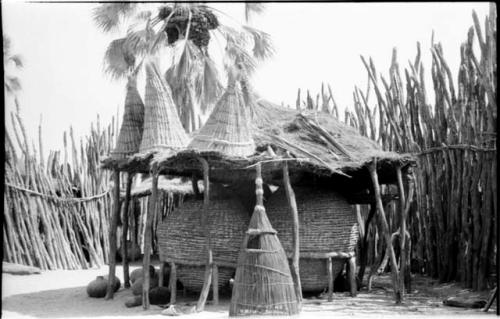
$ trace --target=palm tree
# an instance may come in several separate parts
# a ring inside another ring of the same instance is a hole
[[[19,69],[23,67],[23,63],[22,58],[19,54],[11,54],[10,49],[11,51],[11,42],[9,37],[4,35],[3,38],[3,49],[4,67],[6,70],[9,65],[13,65],[15,68]],[[13,95],[17,92],[22,89],[20,81],[18,77],[13,75],[9,75],[5,69],[4,76],[4,88],[7,94]]]
[[[191,132],[201,126],[201,116],[209,112],[222,93],[221,70],[209,54],[209,48],[220,48],[223,52],[223,60],[221,64],[226,69],[237,66],[250,76],[257,66],[257,61],[270,57],[273,53],[273,47],[268,34],[247,25],[240,24],[223,12],[206,4],[194,2],[166,4],[129,3],[108,3],[100,5],[94,9],[94,19],[98,27],[105,32],[115,31],[122,25],[128,24],[127,35],[111,42],[105,54],[105,72],[115,79],[123,78],[141,67],[141,62],[145,56],[157,53],[160,48],[167,48],[174,58],[164,77],[171,87],[181,120],[186,131]],[[245,3],[245,18],[248,23],[252,14],[262,12],[264,8],[262,3]],[[218,21],[221,16],[229,17],[232,24],[222,24]]]

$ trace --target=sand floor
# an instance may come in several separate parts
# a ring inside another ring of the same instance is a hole
[[[160,313],[163,309],[157,306],[151,306],[151,310],[145,311],[141,307],[127,308],[123,303],[132,294],[130,290],[121,288],[110,301],[89,298],[86,293],[86,285],[98,275],[107,274],[107,266],[98,269],[67,271],[46,271],[39,275],[19,276],[2,274],[2,318],[88,318],[92,317],[105,318],[167,318]],[[391,291],[382,287],[389,287],[388,275],[375,278],[373,291],[369,293],[365,290],[360,291],[357,297],[352,298],[346,293],[335,293],[333,302],[329,302],[325,299],[314,297],[305,299],[299,318],[322,318],[363,317],[380,318],[398,316],[465,316],[480,317],[495,315],[495,310],[491,309],[487,314],[477,309],[464,309],[444,306],[442,300],[448,296],[464,295],[471,296],[479,295],[459,288],[455,284],[439,285],[433,280],[423,277],[417,277],[413,284],[417,292],[407,295],[404,305],[396,306],[393,301]],[[219,306],[207,305],[204,312],[181,316],[185,318],[228,318],[229,296],[221,299]],[[179,304],[194,303],[196,297],[181,297],[177,298]],[[117,274],[122,279],[122,268],[117,266]],[[480,297],[487,297],[487,292],[483,292]],[[136,265],[131,267],[131,271],[140,266]]]

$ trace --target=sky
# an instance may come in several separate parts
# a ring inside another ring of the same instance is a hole
[[[404,67],[415,58],[417,40],[421,43],[423,64],[429,77],[431,62],[431,37],[433,30],[435,42],[441,42],[445,57],[455,77],[459,64],[459,49],[473,23],[471,10],[475,10],[482,22],[490,9],[488,2],[460,3],[268,3],[263,14],[253,17],[249,24],[270,34],[276,51],[274,57],[260,64],[252,79],[253,88],[263,97],[278,104],[295,105],[298,88],[309,89],[314,96],[319,92],[322,82],[331,86],[336,101],[340,108],[352,108],[352,93],[355,86],[366,88],[367,74],[359,55],[372,58],[379,73],[388,74],[393,48],[397,48],[400,67]],[[88,134],[91,124],[99,114],[102,123],[107,124],[119,112],[121,118],[125,96],[125,82],[112,80],[103,73],[103,56],[109,42],[124,35],[124,30],[111,34],[103,34],[93,23],[91,10],[97,4],[71,3],[27,3],[6,0],[2,2],[3,32],[11,38],[13,52],[23,55],[25,67],[20,71],[12,71],[21,79],[23,88],[18,97],[28,136],[34,141],[38,141],[38,125],[42,116],[42,134],[45,156],[51,151],[63,148],[63,131],[72,126],[77,141]],[[232,17],[229,21],[244,21],[243,4],[239,3],[212,4]],[[6,128],[10,127],[10,112],[15,109],[12,100],[6,99]]]

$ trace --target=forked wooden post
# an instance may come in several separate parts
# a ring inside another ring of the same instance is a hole
[[[176,303],[177,285],[177,275],[176,266],[174,262],[170,262],[170,271],[169,286],[171,295],[170,296],[170,304],[172,305]]]
[[[333,283],[334,285],[333,271],[332,266],[333,268],[332,257],[331,259],[330,257],[326,259],[326,263],[328,279],[328,300],[329,302],[333,301]]]
[[[394,251],[391,240],[391,234],[388,225],[384,210],[380,192],[380,186],[378,181],[378,177],[376,169],[377,165],[377,161],[375,157],[372,162],[368,166],[369,172],[372,180],[378,213],[381,223],[390,259],[391,264],[392,276],[392,280],[394,289],[395,299],[396,303],[401,303],[401,293],[399,285],[399,274],[396,260]]]
[[[158,176],[159,174],[158,169],[155,165],[152,169],[152,191],[149,208],[147,214],[145,230],[144,241],[143,275],[144,280],[142,290],[143,309],[149,309],[150,305],[149,299],[150,277],[149,269],[150,263],[150,259],[152,239],[152,229],[153,218],[155,214],[157,205],[158,187]]]
[[[120,212],[120,172],[116,168],[113,172],[114,187],[113,194],[113,213],[111,219],[111,227],[109,237],[109,243],[110,247],[109,254],[109,271],[107,287],[106,300],[112,299],[114,294],[113,287],[113,280],[115,276],[116,270],[117,231],[117,225]]]
[[[283,181],[292,217],[293,225],[292,234],[293,232],[292,241],[293,248],[292,263],[292,267],[291,272],[294,283],[297,300],[301,303],[302,301],[302,293],[300,277],[299,272],[299,260],[300,256],[299,237],[299,224],[298,211],[294,192],[291,186],[288,168],[288,163],[284,160],[283,167]]]
[[[122,222],[123,223],[122,242],[122,258],[124,285],[125,289],[130,287],[129,269],[128,250],[127,243],[127,238],[129,227],[129,206],[131,195],[131,189],[133,177],[133,174],[127,172],[127,177],[126,192],[124,202],[124,214]]]
[[[206,159],[200,157],[197,159],[201,162],[203,170],[204,193],[204,197],[203,206],[204,210],[202,216],[202,226],[204,230],[207,241],[206,243],[207,259],[205,269],[204,281],[201,293],[198,301],[196,307],[196,311],[200,312],[204,310],[205,305],[209,292],[212,279],[212,268],[213,258],[211,244],[211,238],[209,229],[207,212],[206,208],[208,208],[210,202],[209,199],[209,167],[208,163]]]
[[[405,280],[406,253],[405,247],[406,235],[406,227],[405,204],[406,203],[402,175],[401,167],[399,164],[396,168],[396,172],[397,178],[400,207],[400,241],[400,270],[399,277],[400,281],[399,283],[399,287],[401,291],[401,298],[404,299],[405,284],[404,280]]]

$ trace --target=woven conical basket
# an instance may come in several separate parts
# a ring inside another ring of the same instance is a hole
[[[145,112],[144,125],[144,131],[140,148],[140,152],[142,153],[167,149],[176,149],[185,147],[188,143],[188,137],[181,123],[174,103],[172,98],[172,94],[170,89],[161,76],[157,66],[149,60],[146,64]]]
[[[218,151],[227,155],[245,157],[251,155],[255,152],[255,144],[251,133],[248,112],[239,84],[236,80],[236,75],[230,74],[228,87],[225,92],[217,103],[213,111],[204,126],[194,135],[189,147],[201,151]]]
[[[127,85],[127,93],[125,101],[123,120],[115,149],[111,153],[112,158],[124,158],[138,152],[142,140],[144,120],[144,105],[137,89],[137,79],[135,75],[129,77]]]

